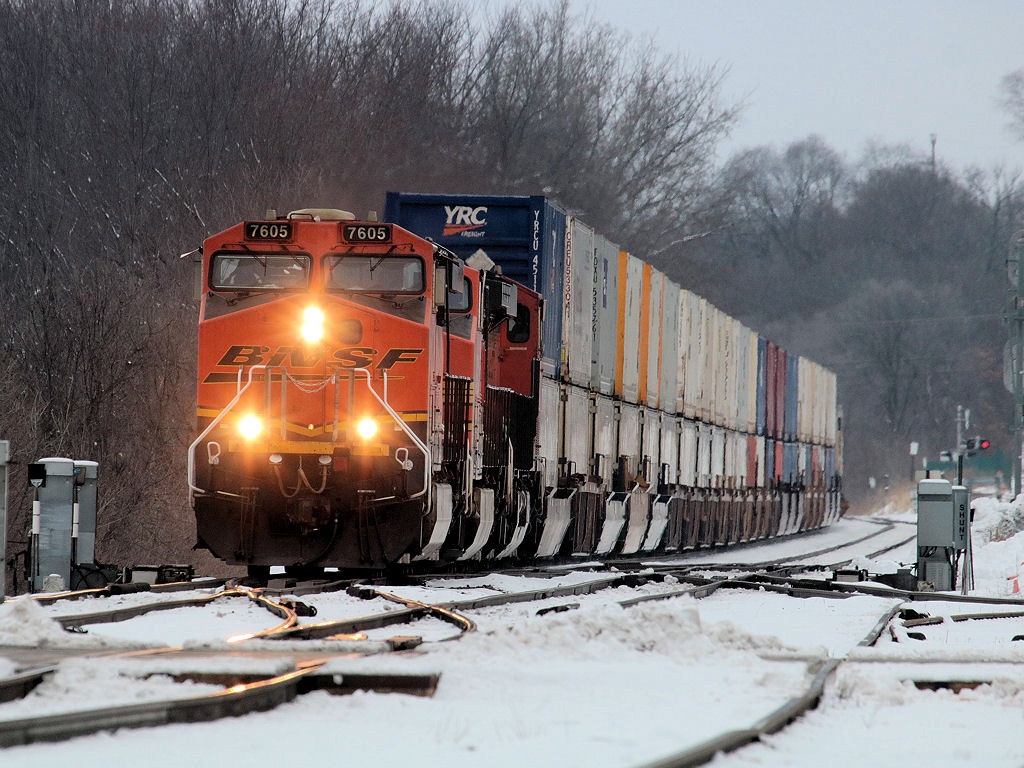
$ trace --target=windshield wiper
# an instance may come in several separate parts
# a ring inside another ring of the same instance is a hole
[[[382,255],[374,262],[369,266],[369,272],[372,274],[377,267],[383,262],[386,257],[396,250],[397,246],[393,244],[386,253]]]

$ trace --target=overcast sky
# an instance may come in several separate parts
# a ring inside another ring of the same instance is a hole
[[[1024,142],[1015,142],[1005,128],[1006,118],[997,105],[999,81],[1006,73],[1024,66],[1024,0],[616,0],[572,0],[573,8],[637,35],[652,34],[659,48],[705,63],[718,62],[731,68],[724,90],[732,98],[745,100],[747,107],[725,151],[763,144],[782,145],[816,132],[851,161],[860,156],[867,139],[909,144],[926,155],[930,150],[930,134],[937,134],[937,157],[957,169],[976,164],[987,170],[1001,162],[1009,167],[1024,168]]]

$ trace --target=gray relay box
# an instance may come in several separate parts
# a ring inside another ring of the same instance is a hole
[[[955,515],[953,486],[947,480],[935,479],[926,479],[919,482],[917,492],[918,529],[917,547],[964,548],[964,543],[957,543],[957,519]],[[962,535],[961,542],[965,539]]]

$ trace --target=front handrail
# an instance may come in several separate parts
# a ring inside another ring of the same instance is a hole
[[[187,475],[189,487],[192,492],[201,494],[207,492],[195,485],[195,449],[222,421],[227,414],[233,409],[253,382],[253,375],[256,370],[265,370],[269,367],[265,364],[253,365],[249,370],[247,382],[243,387],[239,388],[235,396],[228,404],[214,419],[188,448]]]
[[[432,466],[429,446],[418,437],[401,417],[391,406],[387,401],[386,397],[382,397],[372,386],[372,379],[370,371],[365,368],[355,368],[353,372],[365,374],[367,387],[370,393],[391,417],[400,428],[405,433],[424,456],[424,481],[422,490],[409,496],[409,498],[415,498],[427,494],[427,512],[430,512],[430,497],[427,493],[431,468]],[[387,371],[382,371],[385,393],[387,390]]]

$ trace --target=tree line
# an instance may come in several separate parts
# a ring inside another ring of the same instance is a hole
[[[194,423],[196,308],[186,254],[207,235],[265,210],[320,206],[379,211],[386,190],[548,195],[579,212],[594,226],[770,337],[839,371],[847,411],[850,488],[896,464],[895,441],[911,437],[939,446],[949,405],[969,397],[992,426],[1005,423],[1009,406],[1000,382],[998,299],[1005,242],[1022,217],[1016,177],[959,174],[891,148],[853,166],[813,137],[781,150],[756,148],[719,163],[716,153],[742,109],[722,96],[723,68],[692,63],[573,12],[566,1],[480,13],[455,0],[381,4],[346,0],[0,0],[0,337],[0,438],[11,440],[17,466],[12,483],[9,554],[23,549],[30,505],[23,464],[43,456],[69,456],[100,461],[101,501],[98,555],[107,561],[175,560],[186,554],[194,532],[184,488],[185,449]]]

